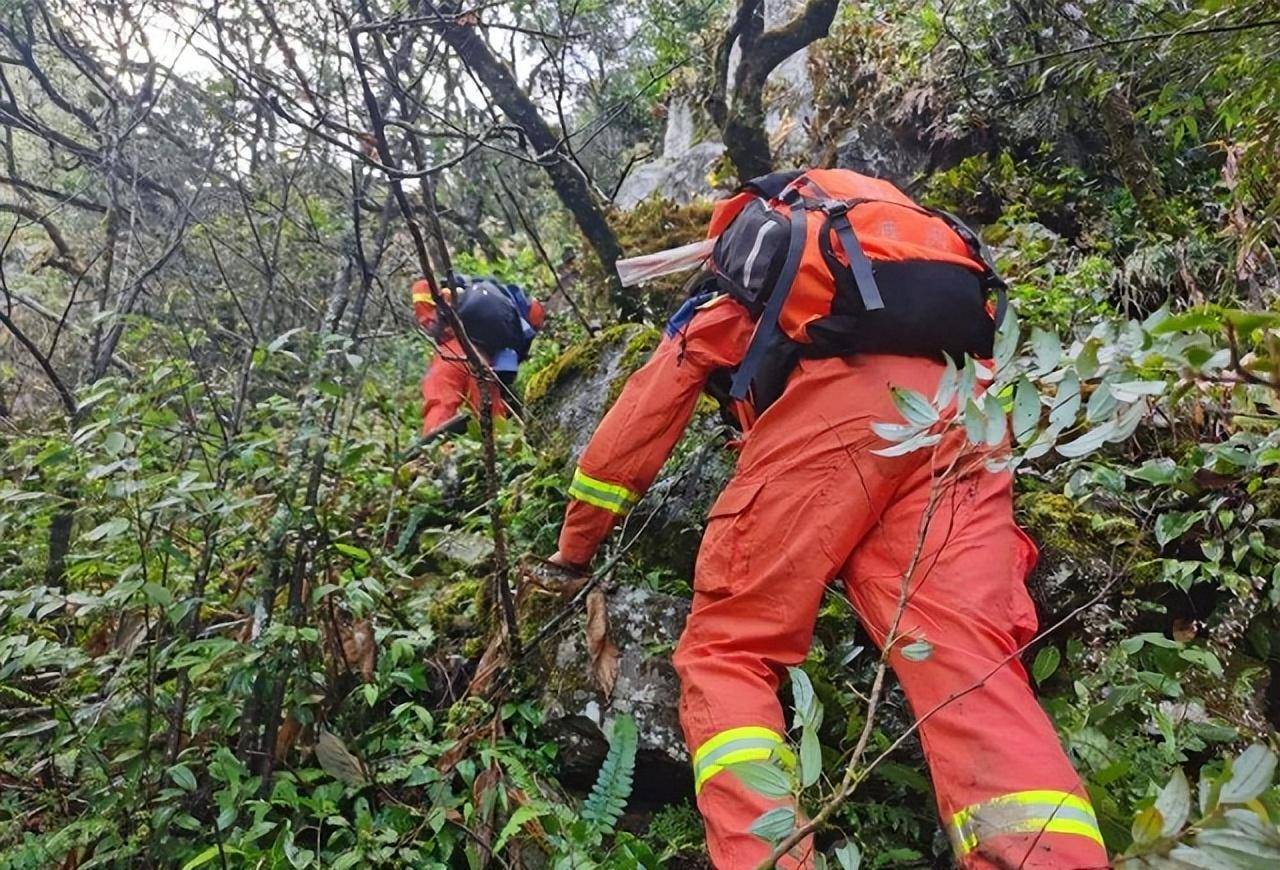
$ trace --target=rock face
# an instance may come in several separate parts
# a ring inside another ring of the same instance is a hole
[[[539,423],[530,429],[529,437],[541,449],[559,452],[575,457],[584,449],[599,421],[618,394],[627,377],[641,365],[658,342],[658,330],[636,324],[620,324],[600,332],[591,340],[575,346],[529,379],[524,398],[531,417]]]
[[[550,731],[560,748],[562,781],[571,787],[589,789],[608,750],[607,738],[618,715],[629,714],[636,722],[639,738],[634,796],[639,803],[664,804],[692,793],[692,779],[678,718],[679,683],[670,658],[687,616],[689,601],[635,587],[625,587],[608,593],[609,636],[620,652],[619,673],[612,697],[606,700],[590,679],[585,630],[585,613],[567,624],[556,641],[546,646],[539,662],[538,676],[543,685],[542,702]]]
[[[646,359],[658,340],[657,331],[634,325],[623,325],[601,332],[595,339],[571,350],[530,379],[525,401],[538,425],[529,431],[539,446],[574,466],[597,424],[621,390],[626,380]],[[649,564],[666,567],[690,578],[707,511],[732,474],[736,456],[724,446],[725,434],[709,404],[702,407],[671,459],[627,522],[629,534],[644,526],[645,532],[635,541],[634,552]]]
[[[685,150],[673,156],[664,155],[636,167],[621,185],[613,203],[623,210],[630,210],[646,199],[655,194],[681,204],[703,197],[708,197],[717,193],[708,178],[709,171],[724,152],[724,146],[718,142],[707,141],[691,145]]]

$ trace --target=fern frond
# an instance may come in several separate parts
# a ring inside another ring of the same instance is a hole
[[[609,750],[594,785],[582,808],[581,816],[593,832],[604,834],[612,833],[624,810],[632,789],[638,737],[634,721],[627,715],[620,715],[615,722]]]

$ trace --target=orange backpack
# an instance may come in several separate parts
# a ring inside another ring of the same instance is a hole
[[[918,205],[889,182],[840,168],[767,175],[748,182],[738,193],[716,205],[707,234],[716,240],[701,287],[708,278],[758,317],[756,331],[743,361],[733,374],[729,394],[735,400],[748,399],[758,414],[779,396],[798,358],[838,356],[867,352],[960,359],[965,354],[988,358],[1006,305],[1005,288],[979,238],[955,216]]]

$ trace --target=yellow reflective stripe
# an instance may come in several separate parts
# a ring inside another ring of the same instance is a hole
[[[695,752],[693,762],[695,777],[695,792],[699,792],[705,782],[730,765],[753,761],[767,761],[776,757],[784,766],[793,767],[795,763],[794,753],[785,746],[782,736],[770,729],[758,726],[745,726],[720,732],[705,741]]]
[[[981,840],[1012,833],[1060,833],[1084,836],[1102,845],[1103,840],[1093,809],[1087,800],[1071,793],[1049,790],[1031,790],[1007,794],[963,809],[954,814],[951,821],[950,832],[957,853],[962,856],[976,848]]]
[[[694,755],[694,761],[695,765],[717,749],[732,741],[745,738],[752,738],[766,740],[779,744],[783,742],[782,736],[771,729],[759,726],[744,726],[723,731],[714,735],[699,746]]]
[[[428,292],[416,293],[412,293],[412,301],[415,303],[425,302],[426,303],[433,303],[434,300],[429,291]]]
[[[622,485],[608,483],[591,477],[577,469],[569,489],[570,497],[624,516],[639,500],[638,494]]]
[[[707,301],[697,306],[697,310],[706,310],[716,306],[723,302],[730,297],[726,294],[718,294]]]

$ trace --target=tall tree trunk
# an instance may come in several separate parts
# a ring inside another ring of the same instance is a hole
[[[425,14],[436,17],[431,27],[442,37],[483,84],[493,101],[513,124],[521,128],[540,165],[547,174],[559,199],[572,215],[577,225],[599,259],[610,282],[610,292],[622,312],[630,317],[641,314],[639,306],[624,295],[616,273],[616,261],[623,255],[618,240],[586,178],[565,152],[563,141],[543,118],[536,105],[521,87],[510,68],[496,56],[474,27],[464,23],[450,14],[451,10],[425,0],[422,4]]]

